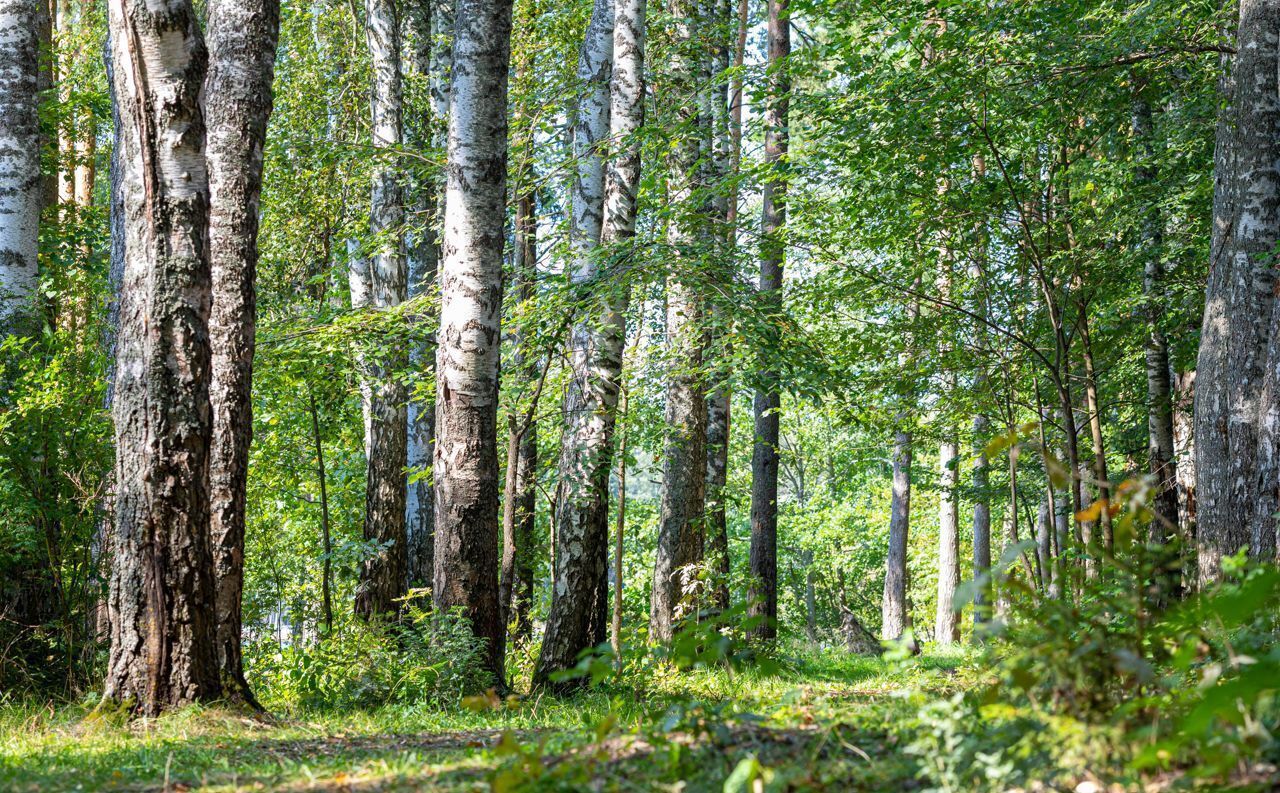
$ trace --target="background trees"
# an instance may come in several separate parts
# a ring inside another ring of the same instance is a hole
[[[888,639],[962,640],[1018,586],[1046,599],[1075,596],[1153,543],[1190,585],[1195,546],[1206,583],[1243,544],[1270,556],[1269,322],[1265,301],[1271,85],[1258,76],[1271,51],[1224,45],[1219,29],[1240,25],[1242,40],[1266,30],[1266,9],[1225,21],[1214,6],[1069,0],[1017,9],[960,2],[942,23],[927,2],[887,10],[818,2],[746,3],[741,27],[725,3],[516,2],[513,38],[502,3],[340,4],[282,5],[278,48],[272,44],[267,6],[211,5],[206,116],[209,144],[180,140],[210,170],[209,249],[192,214],[180,282],[142,278],[175,264],[134,240],[151,239],[131,93],[119,94],[120,129],[108,128],[104,69],[78,53],[106,31],[101,9],[88,9],[45,44],[59,66],[43,94],[25,38],[0,93],[18,147],[0,147],[10,204],[0,240],[22,239],[21,277],[40,324],[5,341],[5,415],[0,424],[0,561],[15,603],[50,604],[23,617],[24,655],[3,660],[6,677],[54,647],[61,678],[88,686],[99,674],[86,621],[111,546],[140,547],[134,527],[105,536],[111,421],[102,409],[110,361],[107,183],[57,198],[32,171],[34,146],[43,146],[42,174],[86,186],[118,147],[130,231],[120,336],[125,366],[114,406],[125,445],[140,390],[175,364],[161,348],[140,348],[139,296],[191,312],[190,373],[177,374],[195,430],[178,447],[211,456],[213,583],[230,618],[241,603],[246,665],[357,630],[351,614],[394,616],[428,604],[398,600],[412,587],[429,589],[436,613],[461,608],[488,649],[491,672],[513,658],[512,683],[547,682],[603,640],[608,595],[620,595],[623,644],[659,640],[734,603],[755,608],[758,633],[842,643],[861,626]],[[130,469],[116,488],[117,521],[166,516]],[[212,301],[212,431],[200,412],[200,301]],[[1172,388],[1200,367],[1195,457],[1174,443],[1188,419]],[[1139,532],[1112,520],[1111,505],[1148,490],[1158,520]],[[1174,483],[1200,477],[1198,522],[1178,512]],[[626,522],[620,572],[607,570],[607,526]],[[151,201],[197,189],[194,165]],[[120,46],[113,40],[116,85],[133,85]],[[237,591],[239,520],[244,520],[244,594]],[[278,49],[274,111],[267,122],[271,53]],[[39,251],[28,219],[40,183]],[[172,523],[194,556],[200,530]],[[1219,115],[1220,82],[1236,91],[1230,111]],[[509,526],[499,589],[499,517]],[[201,522],[195,489],[179,512]],[[200,272],[211,261],[214,291],[204,298]],[[254,69],[218,71],[219,53]],[[174,479],[196,486],[198,458]],[[513,620],[516,650],[501,651]]]

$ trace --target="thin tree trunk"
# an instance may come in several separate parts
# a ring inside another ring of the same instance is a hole
[[[314,394],[308,386],[309,409],[317,463],[317,477],[320,498],[322,543],[323,551],[321,589],[322,593],[322,614],[326,629],[325,636],[331,636],[333,629],[332,590],[332,550],[326,468],[317,409]]]
[[[882,602],[882,621],[881,638],[886,641],[900,641],[911,625],[907,601],[908,571],[908,548],[911,500],[912,435],[903,428],[895,432],[892,468],[892,489],[888,547],[884,592]]]
[[[433,491],[429,474],[435,430],[435,400],[418,398],[411,393],[406,408],[406,457],[407,477],[405,503],[406,570],[408,589],[429,589],[432,583],[434,547],[434,514]],[[438,229],[441,201],[440,179],[433,173],[414,183],[419,229],[407,245],[408,275],[408,298],[421,298],[432,293],[436,283],[440,254]],[[437,50],[448,46],[436,41],[435,30],[437,12],[435,0],[423,0],[409,9],[409,21],[414,43],[411,64],[415,73],[433,86],[437,78],[433,71]],[[427,108],[417,108],[416,123],[411,125],[412,143],[424,148],[435,143],[444,121],[434,99]],[[414,342],[410,348],[410,369],[425,380],[434,380],[435,353],[434,332]]]
[[[398,378],[405,357],[402,350],[375,349],[365,357],[363,379],[366,398],[366,496],[364,538],[381,546],[377,553],[362,562],[355,602],[355,613],[364,618],[397,614],[407,586],[406,511],[407,418],[405,389]],[[404,212],[400,170],[394,162],[394,150],[402,145],[402,99],[399,19],[393,0],[366,0],[366,35],[371,57],[374,79],[371,97],[372,147],[381,153],[373,170],[370,212],[370,232],[377,245],[368,266],[369,305],[379,311],[395,307],[407,299],[408,281],[402,240]]]
[[[1113,539],[1110,509],[1110,483],[1104,441],[1098,383],[1089,327],[1087,303],[1079,301],[1078,327],[1084,371],[1084,380],[1093,459],[1093,475],[1101,507],[1098,522],[1102,536],[1095,539],[1105,556],[1110,556],[1113,550]],[[1095,553],[1089,553],[1086,564],[1087,573],[1092,577],[1097,575],[1102,561]]]
[[[1170,542],[1178,536],[1177,464],[1175,454],[1170,360],[1168,342],[1162,327],[1166,297],[1163,255],[1163,221],[1157,197],[1152,191],[1157,175],[1154,163],[1152,114],[1150,104],[1140,96],[1133,106],[1133,130],[1141,160],[1135,169],[1135,181],[1145,192],[1142,199],[1146,209],[1141,222],[1138,246],[1145,255],[1143,291],[1148,326],[1145,353],[1147,388],[1148,446],[1148,465],[1157,487],[1152,510],[1156,516],[1150,525],[1150,540],[1158,545]]]
[[[725,40],[729,34],[732,9],[731,0],[715,1],[713,11],[711,69],[713,76],[705,90],[707,111],[712,127],[712,183],[716,188],[712,201],[715,219],[722,227],[716,237],[717,259],[715,263],[717,279],[731,285],[735,272],[734,250],[736,243],[736,188],[726,191],[723,186],[736,169],[736,155],[741,129],[736,128],[729,102],[729,85],[722,80],[730,65],[730,48]],[[732,396],[729,366],[717,365],[716,384],[707,401],[707,534],[706,556],[715,576],[711,584],[710,605],[719,612],[728,608],[730,567],[724,490],[727,478]],[[731,351],[726,337],[731,317],[724,307],[713,302],[709,307],[708,351],[727,362]]]
[[[449,123],[447,201],[441,261],[441,324],[437,354],[437,433],[434,461],[436,493],[436,533],[433,599],[436,611],[463,610],[476,636],[486,644],[486,666],[499,686],[504,680],[504,626],[500,623],[499,585],[498,468],[496,444],[507,155],[507,76],[510,60],[512,0],[459,0],[454,32],[453,69]]]
[[[628,434],[628,429],[625,423],[619,445],[617,464],[618,498],[615,532],[613,609],[611,631],[611,644],[615,658],[615,666],[620,671],[622,667],[621,644],[621,633],[624,603],[623,598],[624,563],[624,542],[626,522],[626,461]],[[627,391],[623,386],[620,399],[620,409],[623,422],[627,417]]]
[[[206,152],[210,186],[209,239],[213,292],[209,329],[212,348],[212,382],[209,389],[214,428],[209,464],[210,532],[218,623],[216,641],[224,697],[257,705],[244,677],[241,644],[247,471],[252,433],[251,394],[256,308],[257,236],[265,138],[272,105],[272,86],[279,21],[279,0],[211,0],[208,25],[209,68],[204,87],[204,110],[207,127]]]
[[[532,598],[534,569],[533,544],[536,517],[537,433],[536,415],[541,391],[539,387],[521,413],[513,407],[509,419],[509,437],[503,511],[503,553],[499,597],[504,627],[515,624],[512,641],[524,641],[531,632],[529,612]],[[518,305],[523,305],[532,299],[537,257],[535,199],[532,191],[522,191],[516,203],[515,220],[514,289]],[[539,382],[538,368],[527,338],[518,330],[513,336],[513,369],[529,383]]]
[[[0,219],[0,322],[0,336],[11,333],[25,334],[34,331],[39,221],[43,200],[43,184],[40,167],[41,142],[38,109],[38,99],[41,4],[38,0],[0,0]]]
[[[942,442],[939,450],[940,482],[939,505],[938,574],[936,613],[935,618],[935,641],[942,646],[951,644],[959,639],[959,617],[955,604],[955,594],[959,581],[959,541],[958,512],[956,500],[958,449],[955,441],[947,440]]]
[[[133,0],[119,0],[110,4],[115,99],[120,106],[126,239],[126,260],[121,303],[114,410],[116,425],[116,520],[111,588],[112,635],[103,702],[125,703],[146,716],[187,703],[217,698],[220,690],[214,639],[216,620],[209,539],[208,468],[210,352],[208,329],[211,289],[207,236],[209,191],[204,152],[205,130],[200,98],[208,57],[190,1],[170,0],[160,5]]]
[[[769,82],[765,119],[765,163],[772,170],[763,187],[762,239],[759,289],[764,310],[771,315],[781,314],[781,294],[785,245],[780,237],[786,222],[786,181],[784,172],[789,140],[788,114],[791,85],[789,76],[790,24],[787,0],[769,0],[767,33]],[[780,415],[779,379],[776,368],[765,365],[760,373],[760,383],[754,401],[755,439],[752,462],[751,525],[750,569],[751,573],[750,615],[764,620],[752,633],[756,638],[770,640],[776,638],[777,602],[777,576],[778,450]]]
[[[604,639],[596,635],[600,609],[604,606],[599,553],[604,552],[607,567],[608,476],[611,468],[618,395],[621,386],[626,313],[629,295],[626,267],[631,255],[629,245],[634,234],[641,151],[633,137],[643,121],[645,24],[647,8],[645,0],[618,0],[613,14],[608,119],[609,158],[604,169],[602,212],[599,243],[609,251],[610,270],[600,269],[598,256],[576,261],[570,277],[592,290],[571,332],[572,376],[564,401],[565,426],[554,509],[553,594],[546,635],[534,677],[535,685],[544,684],[553,672],[574,665],[579,651]],[[583,75],[600,76],[602,66],[590,67],[602,48],[584,42]],[[565,554],[566,542],[584,543],[582,554]],[[592,140],[590,128],[583,127],[583,145]],[[594,177],[590,168],[579,175],[584,181]],[[581,120],[586,125],[600,117],[594,114]],[[599,34],[602,28],[594,21],[591,33]],[[600,550],[590,543],[602,542]]]

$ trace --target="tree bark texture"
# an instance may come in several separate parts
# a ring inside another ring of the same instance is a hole
[[[460,609],[486,647],[487,667],[499,685],[503,681],[504,635],[499,606],[498,466],[496,444],[507,155],[507,76],[510,59],[512,0],[458,0],[455,25],[449,123],[447,181],[440,278],[441,318],[437,356],[437,434],[434,455],[436,530],[433,600],[437,611]]]
[[[910,624],[907,600],[908,572],[908,549],[911,491],[912,435],[904,429],[895,433],[892,464],[892,487],[888,553],[886,559],[886,571],[883,597],[881,638],[886,641],[896,641],[902,638]]]
[[[706,467],[706,407],[702,369],[704,351],[702,298],[692,278],[673,276],[667,282],[668,383],[663,444],[663,469],[653,587],[651,595],[649,632],[652,642],[668,642],[674,635],[678,620],[692,609],[686,585],[687,567],[701,559]],[[672,97],[681,97],[673,119],[682,132],[668,149],[669,191],[673,206],[692,207],[701,174],[701,103],[696,93],[705,64],[700,42],[702,14],[696,1],[671,0],[668,9],[675,22],[664,90]],[[705,217],[692,208],[672,220],[667,233],[675,274],[694,270]]]
[[[618,0],[611,12],[596,6],[580,58],[580,75],[585,81],[584,105],[593,105],[601,99],[597,80],[607,73],[607,158],[602,156],[602,219],[598,240],[603,252],[577,259],[570,277],[590,291],[570,336],[573,372],[563,404],[566,428],[562,444],[554,521],[556,547],[551,608],[534,684],[544,684],[553,672],[575,665],[578,652],[603,640],[597,633],[607,593],[603,585],[608,543],[608,490],[625,342],[625,315],[629,294],[626,271],[634,229],[640,169],[639,146],[632,138],[643,122],[645,0]],[[603,141],[580,120],[583,152],[594,152]],[[578,182],[594,178],[594,168],[588,165],[577,176]],[[609,45],[595,39],[607,29],[611,38]],[[589,108],[587,119],[600,120],[599,109]],[[608,70],[598,59],[611,57]]]
[[[379,545],[379,551],[362,563],[355,604],[356,613],[364,618],[397,613],[407,586],[406,521],[407,408],[405,387],[398,378],[405,354],[400,350],[375,349],[366,355],[362,365],[366,403],[366,498],[364,538]],[[399,20],[394,0],[366,0],[366,32],[374,76],[371,98],[372,141],[375,152],[381,152],[373,169],[369,229],[375,246],[368,263],[369,306],[380,311],[395,307],[406,299],[409,284],[403,246],[404,205],[400,168],[396,167],[394,149],[402,144],[402,88]]]
[[[204,109],[207,128],[206,154],[210,188],[209,239],[213,294],[209,330],[212,347],[212,379],[210,390],[213,430],[209,464],[210,533],[218,624],[216,638],[224,696],[254,701],[244,677],[241,647],[247,469],[252,432],[251,389],[256,311],[257,236],[265,138],[272,105],[272,85],[279,20],[279,0],[215,0],[209,4],[208,34],[209,68],[204,87]]]
[[[1259,458],[1267,465],[1277,457],[1259,449],[1260,424],[1274,430],[1262,443],[1270,446],[1279,412],[1263,402],[1264,380],[1274,380],[1266,361],[1274,300],[1273,250],[1280,235],[1280,203],[1276,197],[1280,179],[1280,99],[1277,88],[1277,28],[1280,24],[1280,7],[1266,0],[1241,1],[1235,60],[1222,83],[1229,107],[1219,126],[1215,160],[1215,227],[1199,355],[1196,430],[1197,488],[1201,504],[1198,527],[1199,574],[1202,585],[1220,579],[1222,558],[1250,545],[1258,494]]]
[[[43,201],[43,182],[40,169],[40,134],[38,110],[39,54],[39,24],[42,3],[35,0],[0,0],[0,334],[32,332],[36,315],[34,301],[36,283],[39,219]]]
[[[556,528],[557,553],[553,573],[552,601],[535,677],[536,684],[545,685],[553,672],[575,665],[579,651],[602,641],[607,608],[608,489],[621,364],[599,359],[603,354],[621,355],[621,338],[606,338],[591,323],[594,312],[586,312],[575,324],[569,341],[573,372],[564,399],[565,436],[562,444]],[[596,0],[578,57],[577,76],[580,91],[573,134],[573,155],[577,165],[572,187],[572,221],[570,229],[571,282],[590,289],[601,274],[598,251],[603,229],[605,180],[603,148],[610,133],[610,90],[613,61],[615,15],[612,0]],[[610,381],[600,376],[616,372]]]
[[[103,698],[147,715],[187,703],[214,699],[221,693],[214,644],[216,618],[209,539],[208,449],[211,426],[209,322],[211,283],[207,237],[209,189],[204,150],[205,128],[200,98],[208,55],[189,0],[144,3],[139,0],[113,0],[109,5],[115,97],[120,106],[126,261],[122,289],[114,411],[116,430],[116,516],[111,592],[112,632]]]
[[[786,222],[786,182],[784,172],[788,147],[788,114],[791,85],[788,70],[790,47],[790,24],[787,0],[769,0],[767,33],[769,78],[765,111],[765,163],[771,169],[763,186],[762,235],[759,290],[764,311],[775,316],[782,314],[781,295],[785,246],[780,237]],[[760,372],[760,383],[754,401],[754,442],[752,466],[750,570],[751,574],[750,615],[765,619],[753,632],[757,638],[771,640],[776,637],[777,603],[777,558],[778,468],[780,408],[779,378],[776,367],[764,365]]]

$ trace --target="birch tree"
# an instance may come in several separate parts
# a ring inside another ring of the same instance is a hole
[[[511,0],[459,0],[455,20],[445,216],[440,277],[441,317],[437,355],[437,434],[434,455],[436,530],[433,600],[437,612],[460,608],[486,646],[487,667],[500,684],[503,678],[504,635],[498,599],[498,472],[496,436],[507,152],[507,74],[510,63]]]
[[[784,170],[789,138],[788,119],[790,84],[787,62],[790,52],[790,27],[788,0],[769,0],[767,37],[769,82],[765,115],[765,162],[771,172],[763,187],[762,239],[759,289],[763,310],[776,317],[781,311],[781,294],[785,245],[780,238],[786,222],[785,183]],[[780,411],[778,375],[776,369],[765,364],[759,374],[760,383],[754,399],[754,445],[752,463],[750,570],[751,574],[750,613],[765,620],[754,632],[759,638],[772,639],[776,636],[777,602],[777,572],[778,454]]]
[[[38,272],[37,263],[39,219],[43,196],[43,183],[40,170],[40,137],[38,109],[39,51],[38,25],[41,3],[34,0],[3,0],[0,4],[0,334],[31,332],[34,315],[34,296]]]
[[[252,431],[251,390],[256,312],[257,241],[264,146],[272,99],[272,82],[279,23],[279,0],[216,0],[209,5],[208,33],[209,69],[204,88],[210,198],[209,238],[213,296],[210,324],[212,355],[210,398],[214,421],[209,467],[210,529],[218,623],[216,634],[218,660],[226,696],[253,700],[244,678],[241,647],[241,602],[244,574],[245,510],[249,449]]]
[[[669,223],[668,242],[672,260],[667,285],[668,382],[664,418],[662,482],[653,586],[651,596],[649,634],[651,641],[664,642],[672,638],[678,611],[686,601],[685,567],[700,560],[702,548],[701,525],[705,503],[706,446],[706,407],[703,377],[703,301],[693,276],[705,236],[706,208],[695,206],[701,181],[703,118],[698,89],[707,67],[701,44],[703,11],[695,0],[669,0],[668,11],[673,20],[671,52],[663,87],[664,95],[680,98],[672,119],[677,132],[668,152],[668,192],[676,213]]]
[[[551,606],[534,680],[536,685],[546,685],[552,673],[575,665],[580,651],[603,641],[607,614],[608,496],[625,327],[621,311],[615,315],[618,286],[598,283],[611,273],[601,266],[600,248],[606,220],[606,190],[626,189],[611,178],[606,186],[604,145],[631,145],[618,137],[635,131],[621,126],[638,120],[633,116],[612,123],[611,112],[620,99],[616,93],[640,88],[612,80],[616,58],[621,80],[641,79],[643,38],[628,42],[629,26],[643,26],[643,4],[640,19],[616,19],[621,38],[615,42],[615,18],[630,11],[625,2],[615,13],[614,0],[596,0],[579,55],[577,76],[581,89],[574,130],[573,151],[577,167],[572,193],[571,282],[587,292],[585,309],[575,323],[569,340],[573,371],[564,400],[563,411],[566,428],[561,450],[555,532],[556,549]],[[634,226],[634,188],[632,184],[630,219],[610,217],[609,223],[626,222]]]
[[[145,3],[138,0],[113,0],[109,7],[112,54],[115,96],[123,123],[120,133],[126,259],[121,301],[114,411],[116,430],[116,516],[110,602],[111,638],[103,701],[125,704],[146,716],[187,703],[214,699],[221,693],[214,642],[216,617],[209,540],[208,460],[211,422],[209,398],[210,350],[208,330],[211,290],[207,232],[209,189],[204,150],[205,124],[200,99],[208,58],[195,13],[188,0]]]
[[[365,360],[366,467],[367,472],[364,539],[377,543],[380,549],[362,563],[355,605],[356,612],[364,617],[397,612],[396,600],[406,589],[405,468],[407,460],[406,392],[396,373],[403,355],[398,351],[377,350]],[[368,263],[368,306],[380,310],[391,309],[406,300],[408,285],[403,245],[404,204],[400,169],[394,164],[395,150],[402,145],[402,88],[399,19],[394,0],[368,0],[366,7],[366,34],[375,78],[370,101],[373,149],[380,154],[373,171],[370,211],[370,232],[375,250]]]

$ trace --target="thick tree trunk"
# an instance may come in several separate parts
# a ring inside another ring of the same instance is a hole
[[[404,352],[375,349],[364,360],[363,387],[366,400],[366,497],[364,539],[380,544],[380,550],[362,563],[355,601],[355,613],[364,618],[398,613],[398,599],[406,592],[406,494],[407,430],[406,393],[399,377]],[[399,19],[393,0],[366,0],[366,35],[371,55],[374,80],[371,97],[372,139],[374,151],[383,150],[373,170],[369,230],[377,245],[368,266],[369,305],[379,311],[395,307],[407,298],[408,281],[402,241],[404,210],[400,170],[394,163],[394,150],[402,144],[402,99]]]
[[[769,0],[767,29],[769,74],[768,96],[765,112],[765,163],[771,170],[763,188],[762,244],[759,289],[764,310],[775,315],[781,312],[781,294],[785,245],[780,237],[786,222],[786,181],[784,173],[789,137],[788,117],[790,86],[788,59],[790,52],[790,24],[787,0]],[[752,464],[751,531],[750,569],[751,573],[750,615],[765,619],[753,632],[757,638],[771,640],[776,637],[777,603],[777,494],[780,393],[776,368],[765,365],[760,373],[760,384],[754,401],[755,439]]]
[[[211,430],[209,318],[211,286],[207,238],[209,191],[204,150],[205,130],[200,98],[208,58],[193,8],[187,0],[172,0],[159,6],[137,0],[114,0],[110,5],[115,91],[120,108],[126,247],[114,405],[116,428],[116,520],[111,588],[112,636],[103,697],[149,716],[174,706],[218,697],[220,689],[214,641],[216,621],[209,540],[208,445]]]
[[[204,88],[204,108],[207,131],[206,152],[210,186],[209,237],[213,298],[209,327],[212,350],[212,382],[209,388],[214,427],[209,466],[210,530],[218,624],[216,638],[224,696],[255,704],[243,674],[241,602],[244,574],[246,486],[252,428],[251,382],[254,350],[257,241],[264,145],[272,100],[272,84],[279,23],[279,0],[214,0],[209,4],[208,41],[210,62]]]
[[[615,322],[604,328],[593,325],[594,312],[587,311],[574,325],[570,341],[573,376],[566,391],[563,408],[566,429],[562,442],[556,530],[557,553],[553,571],[552,600],[534,684],[547,685],[551,673],[573,666],[580,651],[604,640],[603,630],[607,608],[608,524],[608,483],[611,467],[611,449],[621,368],[622,332]],[[615,13],[611,0],[596,0],[579,54],[577,75],[581,88],[573,133],[573,154],[577,168],[572,187],[572,222],[570,230],[571,282],[580,287],[594,287],[600,272],[596,252],[603,233],[606,191],[603,147],[610,132],[610,87],[614,56]],[[590,302],[596,298],[589,292],[584,297]]]
[[[1249,546],[1257,498],[1259,421],[1272,422],[1280,413],[1261,403],[1265,377],[1267,340],[1271,327],[1275,275],[1271,258],[1280,234],[1280,203],[1276,199],[1280,153],[1280,105],[1277,82],[1277,29],[1280,7],[1265,0],[1241,1],[1235,63],[1222,82],[1231,108],[1220,123],[1215,158],[1215,231],[1198,366],[1199,392],[1197,399],[1196,436],[1197,488],[1201,504],[1198,528],[1199,574],[1202,586],[1220,579],[1222,558]]]
[[[433,600],[437,611],[460,609],[486,647],[486,666],[500,686],[504,679],[504,635],[499,606],[498,467],[496,437],[507,160],[507,76],[510,59],[512,0],[459,0],[454,32],[453,69],[449,125],[446,205],[440,278],[442,307],[437,358],[437,435],[434,455],[436,530]]]
[[[571,278],[593,289],[571,333],[573,374],[564,402],[565,425],[553,522],[555,529],[552,602],[546,632],[534,679],[536,685],[545,684],[553,672],[575,665],[578,652],[603,640],[597,633],[603,601],[601,554],[607,554],[608,484],[619,391],[621,386],[628,286],[625,268],[630,256],[629,244],[634,232],[640,169],[639,147],[632,137],[643,121],[645,0],[618,0],[612,18],[611,61],[607,116],[610,156],[603,173],[602,221],[598,242],[609,249],[613,272],[600,269],[598,256],[576,260]],[[598,59],[605,50],[602,42],[591,39],[602,34],[606,11],[598,7],[585,41],[580,65],[589,90],[583,105],[593,105],[600,98],[595,80],[605,72]],[[601,119],[596,107],[580,121],[584,153],[594,152],[592,123]],[[584,182],[594,178],[594,167],[585,162],[578,178]],[[579,542],[583,553],[565,553],[566,543]]]
[[[33,332],[36,315],[34,300],[36,282],[39,221],[43,200],[43,183],[40,170],[40,135],[38,111],[39,53],[39,23],[42,3],[35,0],[0,0],[0,335]]]
[[[939,506],[938,583],[935,622],[935,641],[941,645],[949,645],[959,639],[959,621],[955,601],[955,594],[959,581],[959,541],[958,512],[956,500],[958,450],[956,442],[948,440],[942,443],[939,450],[940,482]]]
[[[533,592],[534,558],[533,540],[536,521],[537,433],[536,417],[540,393],[539,387],[521,412],[513,407],[509,419],[509,436],[503,510],[503,553],[499,595],[503,627],[515,626],[512,641],[523,641],[532,633],[529,614]],[[523,305],[533,298],[533,286],[536,275],[536,232],[537,222],[535,198],[531,191],[523,191],[517,200],[515,213],[514,288],[518,305]],[[529,384],[539,381],[538,367],[527,338],[519,331],[513,335],[513,370]]]
[[[911,624],[907,600],[908,572],[908,550],[911,491],[912,437],[910,433],[901,429],[895,433],[892,466],[892,489],[888,552],[886,558],[886,571],[882,607],[881,638],[886,641],[901,640]]]

